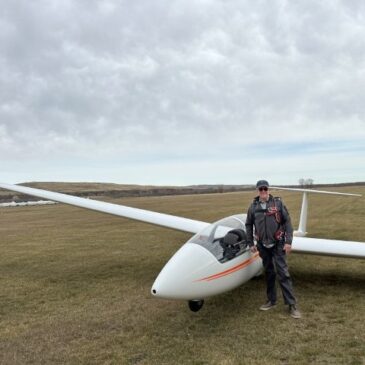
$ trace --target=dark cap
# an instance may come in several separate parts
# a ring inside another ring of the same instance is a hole
[[[259,180],[258,182],[257,180],[256,187],[257,189],[261,187],[269,187],[269,185],[268,181],[264,180]]]

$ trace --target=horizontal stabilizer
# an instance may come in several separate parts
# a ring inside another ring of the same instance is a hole
[[[279,187],[271,186],[270,189],[274,189],[281,190],[291,191],[311,193],[328,194],[335,195],[352,196],[356,196],[361,197],[362,195],[360,194],[346,193],[327,191],[319,190],[300,188],[291,188]]]
[[[284,190],[287,191],[302,192],[303,194],[302,204],[299,225],[298,230],[294,232],[295,236],[302,237],[306,235],[307,218],[308,212],[308,199],[307,194],[309,193],[326,194],[346,196],[354,196],[361,197],[361,194],[345,193],[336,192],[319,190],[300,188],[293,188],[279,187],[271,186],[270,189]]]

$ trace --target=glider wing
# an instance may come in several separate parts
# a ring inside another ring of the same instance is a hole
[[[329,256],[333,256],[353,258],[360,258],[365,259],[365,242],[344,241],[340,240],[324,239],[313,238],[303,237],[294,237],[293,239],[292,248],[293,252],[299,253],[320,255]]]
[[[49,200],[63,203],[79,207],[93,210],[118,216],[124,217],[141,221],[174,229],[191,233],[197,233],[199,232],[209,225],[209,223],[175,216],[131,207],[88,199],[50,191],[3,183],[0,183],[0,188],[18,192],[38,197]]]

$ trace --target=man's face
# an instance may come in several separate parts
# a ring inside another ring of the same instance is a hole
[[[259,196],[260,200],[267,200],[269,196],[269,191],[268,187],[264,186],[261,187],[257,189],[258,191]]]

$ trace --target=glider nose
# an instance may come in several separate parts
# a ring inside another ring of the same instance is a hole
[[[214,265],[216,260],[210,252],[204,248],[194,243],[187,243],[182,246],[168,262],[157,277],[152,287],[151,292],[153,296],[170,299],[197,299],[202,294],[199,290],[199,284],[195,281],[201,277],[201,273],[205,271],[209,265]]]

